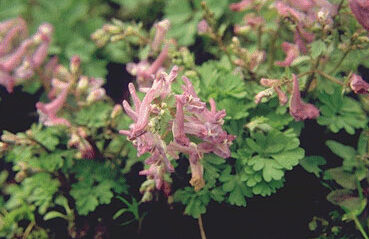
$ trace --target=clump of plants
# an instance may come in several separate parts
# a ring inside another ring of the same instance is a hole
[[[100,210],[105,210],[111,220],[123,219],[122,227],[137,222],[138,238],[146,215],[145,205],[164,199],[169,207],[183,208],[184,214],[199,220],[199,237],[206,239],[206,233],[202,217],[211,201],[246,208],[249,198],[271,196],[284,186],[286,173],[299,165],[317,177],[330,191],[326,198],[337,208],[325,217],[315,216],[308,226],[315,238],[369,238],[369,178],[368,135],[369,85],[358,69],[367,66],[369,39],[369,0],[302,0],[244,0],[237,2],[226,0],[188,1],[156,0],[124,1],[114,0],[115,10],[101,0],[87,1],[68,0],[64,3],[42,0],[28,3],[15,1],[13,14],[1,15],[7,9],[0,4],[0,22],[0,83],[10,94],[15,90],[42,95],[33,108],[39,119],[23,132],[11,132],[5,129],[1,134],[0,155],[4,168],[0,174],[0,236],[7,238],[56,238],[58,233],[47,227],[52,220],[63,220],[64,230],[69,238],[106,238],[110,237],[108,223],[102,219]],[[341,162],[333,164],[321,155],[314,155],[300,145],[300,135],[308,122],[315,122],[325,130],[319,134],[333,137],[322,145],[341,158]],[[108,96],[106,86],[106,62],[121,63],[127,73],[127,97],[117,104]],[[133,189],[127,179],[132,172],[134,165],[139,165],[142,185]],[[341,133],[347,134],[353,145],[345,145],[332,138]],[[153,8],[152,14],[140,8],[140,4]],[[62,23],[64,14],[70,16],[66,22]],[[355,135],[360,135],[355,149]],[[84,18],[87,13],[91,15],[91,19]]]

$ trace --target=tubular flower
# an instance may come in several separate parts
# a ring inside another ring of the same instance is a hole
[[[367,82],[363,80],[361,76],[354,74],[351,75],[349,82],[350,88],[357,94],[369,94],[369,85]]]
[[[87,139],[87,134],[83,128],[80,127],[75,130],[73,128],[72,131],[71,137],[68,142],[68,147],[73,147],[78,149],[79,151],[78,158],[93,159],[95,156],[95,151]]]
[[[137,82],[139,86],[139,90],[145,92],[152,84],[155,77],[155,75],[157,75],[164,71],[163,65],[168,56],[168,46],[165,46],[160,53],[155,61],[151,64],[146,60],[141,61],[138,63],[128,63],[126,67],[126,70],[132,75],[136,76]]]
[[[278,80],[262,78],[260,81],[260,84],[267,87],[273,87],[273,90],[277,93],[279,101],[281,105],[285,105],[288,101],[288,98],[286,94],[281,90],[280,86],[278,86]],[[258,103],[260,102],[259,100]]]
[[[63,118],[57,117],[57,115],[58,111],[62,108],[67,98],[69,88],[69,84],[68,86],[64,88],[61,92],[54,100],[49,103],[45,104],[40,102],[36,103],[36,107],[40,116],[39,121],[40,119],[40,122],[47,126],[59,125],[63,125],[70,126],[70,122],[67,120]]]
[[[156,29],[156,31],[154,39],[152,43],[151,48],[155,51],[159,49],[161,45],[165,38],[165,36],[170,27],[170,21],[167,19],[165,19],[155,24],[154,26]]]
[[[307,103],[306,103],[301,100],[301,96],[300,94],[298,81],[296,75],[293,74],[293,90],[291,98],[290,107],[290,115],[297,121],[301,121],[307,119],[314,119],[318,117],[319,115],[319,111],[314,105]]]
[[[137,148],[138,156],[147,152],[152,155],[145,161],[149,168],[140,172],[140,175],[146,175],[149,181],[155,184],[155,188],[159,190],[168,190],[168,183],[164,179],[165,174],[173,172],[174,169],[170,162],[171,158],[178,159],[180,153],[188,155],[192,176],[190,184],[194,186],[196,190],[200,190],[205,184],[203,177],[203,168],[201,161],[203,154],[211,152],[221,157],[226,158],[230,157],[230,152],[229,147],[235,137],[226,133],[222,128],[223,122],[223,118],[227,115],[224,110],[216,111],[216,106],[214,100],[210,99],[210,110],[207,109],[206,103],[201,101],[197,95],[189,79],[183,76],[184,85],[182,87],[183,93],[179,95],[174,95],[171,91],[171,83],[176,79],[177,75],[178,67],[174,66],[168,76],[165,72],[160,73],[154,80],[151,88],[147,90],[142,102],[138,97],[134,86],[131,82],[128,87],[132,97],[133,105],[133,109],[126,100],[122,103],[126,112],[134,121],[129,130],[122,130],[119,132],[127,136]],[[145,184],[143,192],[145,198],[149,198],[145,193],[153,188]],[[190,135],[199,139],[195,142],[191,142]],[[174,103],[171,99],[175,99]]]
[[[236,11],[242,11],[248,8],[254,1],[255,0],[243,0],[237,3],[234,3],[230,4],[229,8],[231,9],[229,10]]]
[[[307,51],[306,44],[311,43],[314,39],[314,34],[309,31],[314,24],[319,24],[322,26],[332,26],[333,22],[333,18],[337,13],[337,6],[333,4],[326,0],[304,0],[300,1],[290,0],[277,0],[274,5],[278,12],[280,16],[285,17],[290,17],[295,21],[296,25],[295,38],[295,42],[298,46],[300,51],[306,54]]]
[[[160,49],[163,42],[165,43],[155,61],[151,62],[147,59],[141,60],[140,62],[136,63],[131,62],[126,65],[126,69],[131,75],[136,76],[136,78],[140,91],[145,92],[150,88],[154,81],[155,77],[165,70],[163,66],[168,57],[168,53],[169,47],[171,43],[165,40],[166,34],[170,27],[170,22],[167,18],[153,25],[155,29],[156,27],[156,32],[154,38],[151,43],[150,55],[152,55]]]
[[[293,60],[297,58],[299,54],[299,50],[297,45],[286,42],[283,42],[282,44],[282,48],[286,55],[286,57],[284,61],[277,61],[275,64],[282,67],[286,67],[291,65],[293,61]]]
[[[13,19],[0,23],[0,84],[5,86],[9,92],[12,92],[16,80],[26,80],[34,75],[34,70],[40,67],[46,59],[53,29],[51,25],[47,23],[40,25],[37,32],[33,36],[26,39],[27,35],[27,27],[25,21],[20,18]]]
[[[369,1],[367,0],[349,0],[349,4],[352,11],[355,17],[360,24],[368,31],[369,31]]]

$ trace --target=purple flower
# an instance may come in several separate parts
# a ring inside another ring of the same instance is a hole
[[[286,67],[290,66],[292,64],[293,60],[297,58],[299,54],[299,50],[297,46],[297,45],[286,42],[283,42],[282,44],[282,48],[286,55],[286,57],[284,61],[277,61],[275,64],[279,66]]]
[[[222,129],[223,119],[226,115],[225,110],[217,111],[215,101],[210,99],[210,110],[207,109],[206,103],[201,101],[197,95],[189,79],[185,77],[182,78],[185,84],[182,87],[183,93],[179,95],[174,95],[171,91],[171,85],[177,75],[178,67],[175,65],[169,74],[162,72],[154,79],[151,88],[148,89],[142,101],[138,98],[135,88],[131,82],[129,85],[129,90],[131,94],[134,107],[132,108],[127,101],[123,101],[123,106],[128,116],[132,118],[134,122],[130,126],[130,130],[120,130],[121,134],[127,135],[129,140],[137,147],[138,156],[148,152],[152,155],[145,162],[150,168],[140,172],[141,175],[146,175],[149,180],[153,180],[157,189],[165,190],[168,195],[169,185],[164,179],[164,175],[174,171],[173,167],[170,163],[168,156],[178,159],[180,153],[188,155],[192,176],[190,184],[194,186],[196,190],[200,190],[205,184],[203,177],[203,168],[201,161],[204,153],[213,153],[224,158],[228,158],[231,154],[229,148],[235,138]],[[173,118],[164,125],[158,125],[165,130],[164,135],[160,135],[156,128],[155,122],[160,122],[161,116],[166,110]],[[169,132],[173,134],[173,140],[167,143],[163,140]],[[169,97],[175,97],[175,105],[166,103]],[[191,141],[189,136],[197,138],[196,143]],[[151,188],[145,185],[144,195]]]
[[[297,121],[301,121],[307,119],[314,119],[318,117],[319,115],[319,111],[314,105],[307,103],[306,103],[301,100],[301,96],[300,94],[298,81],[296,75],[293,74],[293,90],[291,98],[290,107],[290,115]]]
[[[360,24],[368,31],[369,31],[369,1],[367,0],[349,0],[349,4],[352,11],[355,17]]]
[[[28,33],[26,24],[24,20],[20,18],[5,21],[0,24],[0,33],[3,37],[0,43],[0,84],[5,86],[9,92],[12,92],[14,84],[14,78],[21,80],[25,80],[31,78],[34,74],[34,70],[41,66],[47,56],[50,39],[53,29],[51,25],[47,23],[40,25],[37,32],[33,36],[26,39]]]
[[[255,1],[253,0],[243,0],[237,3],[233,3],[229,5],[230,10],[235,11],[241,11],[246,9]]]
[[[2,85],[6,88],[9,93],[11,93],[13,92],[13,88],[15,83],[15,79],[9,73],[0,70],[0,85]]]
[[[155,24],[154,26],[156,29],[156,31],[154,39],[151,46],[154,51],[158,50],[164,39],[166,34],[170,27],[170,21],[167,19],[165,19]]]
[[[203,19],[198,23],[197,28],[197,30],[199,34],[203,34],[207,33],[210,29],[210,28],[206,20],[204,19]]]
[[[357,94],[369,94],[369,85],[367,82],[363,80],[361,76],[354,74],[351,75],[349,82],[350,88]]]
[[[168,46],[165,46],[160,53],[155,61],[150,65],[150,63],[146,60],[141,61],[138,63],[128,63],[126,67],[126,70],[132,75],[136,76],[137,82],[139,86],[139,90],[144,92],[148,90],[151,86],[154,80],[156,75],[158,75],[165,70],[162,66],[163,65],[168,56]]]
[[[70,126],[70,122],[67,120],[63,118],[57,117],[57,115],[58,111],[62,108],[67,98],[69,87],[69,86],[64,88],[60,94],[52,101],[51,102],[46,104],[41,102],[36,102],[36,107],[39,113],[40,117],[40,122],[47,126],[59,125],[63,125]]]
[[[278,84],[279,81],[277,80],[263,78],[260,80],[260,84],[264,86],[271,87],[273,87],[274,91],[277,93],[279,100],[279,101],[281,105],[285,105],[288,101],[288,99],[287,95],[283,92]],[[256,98],[256,103],[259,103],[261,99]]]

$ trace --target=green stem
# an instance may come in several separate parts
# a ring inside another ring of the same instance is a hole
[[[329,80],[333,82],[342,86],[344,86],[344,83],[334,77],[333,77],[326,73],[318,70],[315,72],[317,73]]]
[[[303,95],[305,95],[310,87],[315,75],[315,71],[316,73],[318,66],[319,68],[319,64],[321,57],[321,56],[320,54],[316,60],[315,64],[312,65],[310,72],[312,72],[312,73],[309,77],[306,84],[303,93],[304,91]]]
[[[271,39],[269,54],[269,58],[268,67],[269,70],[272,69],[274,62],[275,54],[276,42],[278,38],[278,34],[281,27],[280,23],[279,25],[278,23],[278,27],[277,29],[274,33]]]
[[[350,50],[349,49],[345,51],[344,55],[343,55],[338,63],[329,73],[330,74],[334,73],[341,65],[342,64],[344,60],[347,56],[349,54]]]
[[[358,216],[354,216],[353,214],[353,219],[355,223],[356,226],[362,235],[364,239],[369,239],[368,235],[367,234],[361,224],[357,217]]]

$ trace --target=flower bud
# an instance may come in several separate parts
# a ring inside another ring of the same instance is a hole
[[[204,19],[200,21],[197,26],[197,30],[199,34],[204,34],[209,32],[210,30],[210,28],[206,20]]]
[[[91,92],[90,93],[87,98],[87,103],[90,104],[93,102],[97,101],[103,98],[106,94],[106,93],[105,89],[101,88],[97,88],[99,89],[96,89]]]
[[[111,118],[114,119],[121,114],[122,114],[123,110],[121,105],[120,104],[116,104],[118,105],[115,105],[111,114]]]
[[[72,74],[76,74],[79,70],[80,65],[81,61],[80,57],[77,55],[76,55],[72,57],[70,61],[70,70]]]

